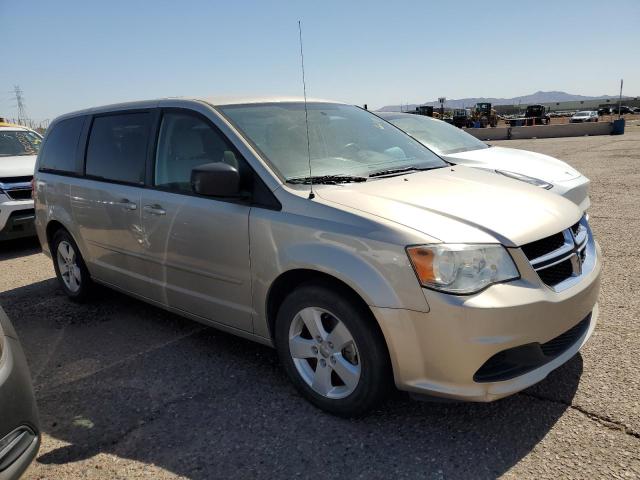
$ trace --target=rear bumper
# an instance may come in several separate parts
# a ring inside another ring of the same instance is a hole
[[[559,293],[553,291],[540,282],[535,273],[525,275],[518,281],[495,285],[474,296],[455,296],[424,290],[431,310],[427,313],[398,309],[372,308],[386,339],[393,367],[395,382],[399,389],[415,393],[471,401],[492,401],[520,391],[540,381],[578,352],[594,331],[598,316],[597,298],[599,293],[601,266],[599,246],[595,267],[581,282]],[[496,381],[478,378],[477,374],[496,354],[531,344],[539,346],[545,344],[556,348],[554,356],[521,374],[498,376]],[[565,345],[561,343],[569,332],[576,332]],[[575,329],[584,319],[588,319],[586,329]]]
[[[28,366],[19,342],[16,337],[15,332],[4,312],[0,308],[0,342],[2,342],[2,355],[0,359],[0,480],[11,480],[18,479],[27,468],[36,456],[40,444],[39,423],[37,409]]]
[[[0,194],[0,240],[7,240],[17,238],[30,237],[36,235],[34,219],[35,221],[34,204],[33,200],[2,201],[6,196]]]

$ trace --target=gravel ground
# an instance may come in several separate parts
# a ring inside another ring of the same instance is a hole
[[[3,245],[0,254],[0,301],[19,332],[30,362],[42,419],[43,445],[26,479],[235,478],[495,478],[640,478],[640,261],[637,244],[640,233],[640,126],[631,124],[624,136],[510,141],[497,144],[548,153],[572,164],[592,179],[591,223],[605,252],[605,269],[600,300],[601,316],[595,334],[582,352],[539,384],[519,394],[491,404],[422,403],[399,394],[364,420],[343,420],[322,413],[300,398],[285,378],[273,350],[211,329],[105,289],[93,304],[81,306],[69,302],[57,287],[52,266],[34,242],[22,241]]]

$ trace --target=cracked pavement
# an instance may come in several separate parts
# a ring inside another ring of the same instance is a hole
[[[15,324],[29,360],[41,414],[43,442],[39,455],[25,476],[29,479],[234,478],[498,478],[640,478],[640,263],[637,240],[640,236],[640,126],[630,124],[625,136],[505,141],[493,143],[547,153],[568,162],[592,179],[590,221],[606,257],[600,302],[601,316],[594,336],[579,354],[539,384],[519,394],[491,404],[427,403],[411,400],[401,393],[365,419],[343,420],[320,412],[303,400],[288,383],[273,350],[181,318],[114,292],[101,289],[99,298],[88,306],[69,303],[55,283],[52,265],[34,242],[24,241],[2,245],[0,252],[0,303]]]

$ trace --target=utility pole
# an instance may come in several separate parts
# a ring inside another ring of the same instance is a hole
[[[621,111],[621,101],[623,86],[623,79],[621,79],[620,85],[620,89],[618,111],[618,116],[619,120],[622,116]]]
[[[22,124],[26,124],[26,107],[24,99],[24,95],[22,90],[19,85],[14,85],[14,91],[15,97],[18,110],[18,123]]]

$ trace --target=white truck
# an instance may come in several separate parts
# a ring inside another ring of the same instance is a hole
[[[31,236],[35,236],[34,219],[34,206],[31,194],[31,186],[36,158],[43,138],[34,131],[24,127],[0,122],[0,241]]]

